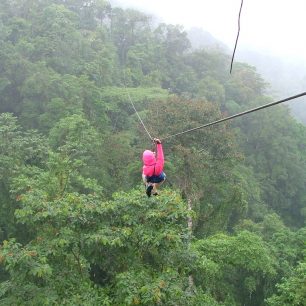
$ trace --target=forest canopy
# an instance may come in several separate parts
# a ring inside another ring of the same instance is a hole
[[[219,49],[192,49],[186,31],[180,26],[155,22],[150,16],[136,10],[114,7],[105,0],[1,0],[0,9],[0,305],[272,305],[304,305],[306,301],[306,153],[306,127],[295,120],[286,106],[276,106],[235,120],[166,140],[163,144],[166,158],[165,169],[167,178],[158,197],[147,198],[141,179],[141,155],[143,150],[151,148],[151,143],[130,102],[134,103],[140,116],[153,136],[161,138],[273,101],[266,93],[269,86],[253,66],[237,62],[229,75],[230,56]]]

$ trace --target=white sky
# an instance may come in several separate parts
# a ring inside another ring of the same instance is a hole
[[[293,57],[306,59],[306,0],[244,0],[241,18],[241,27],[237,50],[245,47],[263,50],[282,57]],[[117,0],[114,2],[126,7],[132,7],[158,17],[164,22],[172,24],[181,24],[187,29],[194,26],[202,28],[210,33],[218,39],[227,44],[230,49],[234,47],[238,26],[238,16],[241,0],[159,0]]]

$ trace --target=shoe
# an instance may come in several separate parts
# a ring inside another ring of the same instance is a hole
[[[153,188],[153,185],[149,185],[148,187],[147,185],[146,192],[147,196],[150,197],[151,197],[151,193]]]
[[[158,196],[159,194],[160,193],[157,192],[153,193],[153,196]]]

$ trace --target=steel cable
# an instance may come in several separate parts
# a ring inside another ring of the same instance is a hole
[[[301,97],[306,95],[306,91],[302,93],[298,94],[281,100],[263,105],[234,115],[224,118],[217,120],[213,122],[202,125],[191,129],[187,130],[171,135],[165,137],[161,139],[163,141],[167,139],[171,138],[188,133],[194,131],[211,126],[222,122],[236,118],[265,108],[271,107],[300,97]]]

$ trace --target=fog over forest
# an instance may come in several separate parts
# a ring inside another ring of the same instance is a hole
[[[278,55],[274,55],[270,52],[265,52],[261,50],[252,50],[254,49],[244,47],[240,48],[239,41],[235,55],[235,61],[245,62],[256,67],[257,70],[270,85],[268,89],[268,93],[278,99],[282,99],[299,93],[305,91],[306,87],[306,60],[290,57],[281,57]],[[215,38],[208,32],[200,28],[192,28],[186,31],[194,49],[204,48],[205,49],[218,48],[229,54],[231,54],[233,48],[220,41]],[[293,115],[306,125],[306,98],[301,98],[300,100],[292,103],[288,103],[288,105],[292,111]]]
[[[282,55],[281,48],[294,50],[298,46],[288,44],[286,40],[286,33],[283,34],[283,43],[279,47],[278,52],[274,52],[265,47],[260,48],[256,47],[256,42],[253,41],[254,45],[241,44],[241,34],[237,47],[235,57],[235,61],[245,62],[256,67],[257,70],[270,85],[269,93],[277,99],[282,99],[305,91],[306,85],[306,46],[303,54],[299,56],[289,55]],[[238,17],[238,6],[231,6],[231,15],[235,22],[232,26],[232,44],[218,39],[204,27],[194,26],[190,26],[192,18],[192,9],[186,2],[186,13],[185,17],[174,24],[181,24],[187,33],[193,48],[197,49],[202,48],[206,49],[215,48],[221,49],[230,56],[233,52],[237,29],[236,25]],[[165,18],[161,19],[159,16],[160,12],[156,11],[152,12],[146,5],[139,1],[124,0],[113,0],[112,3],[119,6],[135,8],[139,9],[152,16],[156,22],[168,22]],[[288,105],[297,119],[306,124],[306,98],[301,98],[298,102],[288,103]],[[242,11],[241,31],[243,31],[246,21],[244,17],[248,8],[245,4],[246,8]],[[208,10],[213,3],[206,0],[202,6]],[[298,38],[298,34],[293,33],[289,33],[290,36],[297,36],[296,40],[304,40],[303,36]],[[270,40],[272,45],[275,38],[272,34]],[[276,11],[271,19],[271,23],[278,12]],[[187,18],[189,26],[184,26]],[[289,18],[294,18],[294,16],[286,16]],[[293,1],[292,6],[297,5]],[[278,31],[276,24],[275,31]],[[219,1],[221,6],[223,2]],[[167,16],[165,13],[161,15]],[[290,23],[289,19],[286,23]],[[232,14],[237,13],[237,16]]]
[[[283,98],[294,95],[301,92],[304,92],[306,88],[306,62],[300,59],[290,58],[280,58],[272,54],[263,53],[259,51],[258,52],[251,50],[241,50],[238,55],[237,59],[255,66],[259,72],[271,85],[271,94],[277,98],[283,99]],[[306,99],[301,97],[301,100],[291,103],[287,103],[292,111],[293,115],[306,125]]]

